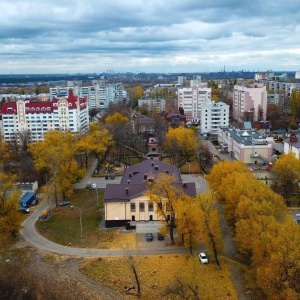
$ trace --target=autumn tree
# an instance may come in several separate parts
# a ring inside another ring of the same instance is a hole
[[[166,135],[166,139],[164,145],[164,150],[168,153],[172,154],[175,150],[181,155],[182,159],[185,159],[185,161],[189,161],[190,157],[195,153],[196,141],[195,136],[195,132],[192,130],[181,126],[177,128],[169,128],[169,129]],[[173,148],[176,147],[176,149]]]
[[[247,273],[249,281],[248,285],[256,290],[256,298],[261,299],[299,299],[300,291],[298,283],[300,274],[300,266],[299,261],[300,251],[295,245],[299,243],[300,233],[298,224],[292,220],[281,196],[274,193],[269,187],[259,180],[255,179],[250,172],[246,172],[243,168],[238,168],[238,164],[232,162],[232,165],[224,164],[214,166],[211,174],[207,176],[210,186],[215,188],[216,194],[219,200],[223,200],[225,209],[224,212],[226,220],[231,220],[230,225],[234,228],[235,240],[239,251],[251,257],[251,267]],[[219,188],[216,184],[220,184]]]
[[[299,119],[300,117],[300,95],[299,91],[296,91],[296,89],[292,89],[291,95],[290,98],[290,106],[291,112],[293,115],[295,117]]]
[[[120,160],[120,158],[122,151],[125,151],[125,146],[127,145],[128,139],[128,133],[130,133],[131,132],[127,125],[129,124],[129,119],[121,114],[117,112],[112,115],[108,115],[105,119],[105,125],[109,132],[113,137],[114,142],[116,147],[116,151],[117,159]]]
[[[181,196],[182,191],[175,186],[177,179],[173,176],[167,174],[161,173],[154,181],[149,183],[149,188],[145,194],[145,195],[149,197],[149,203],[155,203],[158,215],[164,222],[164,226],[163,230],[169,230],[171,241],[174,246],[174,236],[174,231],[176,224],[176,219],[175,221],[176,213],[176,204],[179,200]]]
[[[106,152],[109,146],[113,145],[113,140],[112,136],[107,129],[101,128],[99,124],[94,123],[90,123],[88,132],[80,136],[76,143],[76,148],[78,153],[85,156],[85,164],[86,170],[88,167],[88,162],[89,158],[94,157],[99,161],[101,156]]]
[[[23,219],[21,215],[17,210],[19,206],[20,191],[14,190],[12,185],[15,183],[16,177],[15,175],[4,173],[0,173],[0,242],[1,246],[5,245],[9,242],[10,238],[16,238],[17,234],[21,228],[21,223]]]
[[[56,208],[58,206],[58,202],[60,194],[64,198],[69,198],[73,192],[73,183],[77,182],[79,178],[83,175],[79,170],[75,158],[76,149],[74,146],[74,141],[73,136],[70,132],[50,131],[44,135],[45,140],[29,145],[29,151],[32,153],[37,170],[47,169],[51,177],[50,184],[50,191],[54,196]]]
[[[199,203],[196,199],[191,197],[187,195],[182,195],[181,200],[176,203],[176,216],[177,214],[176,222],[176,226],[178,234],[182,235],[183,244],[189,251],[192,256],[194,251],[200,244],[202,242],[200,236],[202,223],[200,217],[201,211],[200,213],[200,208]]]
[[[291,153],[281,155],[279,159],[275,163],[273,169],[275,188],[277,191],[281,190],[284,194],[287,199],[290,198],[293,192],[298,192],[298,187],[300,179],[300,160],[295,157],[294,153],[290,152]]]
[[[202,232],[200,236],[202,241],[205,243],[208,248],[212,250],[216,263],[218,269],[222,269],[221,268],[218,256],[223,247],[222,240],[222,234],[220,226],[219,213],[212,196],[209,192],[208,194],[197,195],[196,199],[200,208],[200,213],[199,218],[200,222],[200,228],[202,228]]]

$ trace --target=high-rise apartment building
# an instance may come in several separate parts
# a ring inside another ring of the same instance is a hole
[[[203,104],[203,105],[201,109],[201,133],[204,134],[218,134],[218,128],[221,127],[228,127],[229,125],[229,107],[230,106],[225,103],[221,102],[217,103],[213,101]]]
[[[266,85],[259,83],[255,83],[250,85],[235,85],[233,91],[233,114],[235,118],[239,121],[266,121],[267,101],[267,94]]]
[[[201,118],[201,108],[206,102],[211,101],[211,88],[207,88],[207,83],[204,83],[200,86],[193,87],[187,88],[182,88],[178,89],[178,108],[183,108],[186,119],[189,122],[199,122]]]
[[[25,136],[32,142],[43,140],[44,134],[50,130],[58,130],[74,132],[85,132],[88,128],[88,115],[87,98],[81,98],[78,96],[74,96],[72,90],[70,90],[68,96],[56,98],[49,102],[32,102],[28,100],[20,100],[16,102],[11,102],[3,103],[1,108],[2,118],[2,129],[3,137],[5,141],[22,143],[21,139]]]

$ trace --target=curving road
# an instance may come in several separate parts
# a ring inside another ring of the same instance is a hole
[[[51,252],[60,254],[84,257],[121,256],[128,255],[128,253],[137,255],[152,254],[177,253],[187,253],[186,249],[182,248],[171,248],[149,249],[123,250],[113,250],[78,248],[69,247],[57,244],[48,240],[42,236],[36,231],[35,224],[41,214],[43,210],[47,210],[48,206],[48,202],[43,202],[23,223],[23,228],[20,232],[21,236],[28,242],[37,248]]]

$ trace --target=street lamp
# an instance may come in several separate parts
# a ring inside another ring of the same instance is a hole
[[[72,205],[71,206],[72,211],[75,207],[76,208],[79,210],[80,216],[80,222],[81,236],[82,238],[82,220],[81,209]]]
[[[190,163],[188,162],[185,163],[189,165],[189,175],[190,173]]]
[[[99,206],[98,199],[99,199],[98,194],[98,186],[96,184],[96,189],[97,203],[97,208]]]

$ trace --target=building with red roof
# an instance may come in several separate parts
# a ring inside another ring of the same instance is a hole
[[[9,102],[3,103],[1,107],[2,121],[2,126],[1,130],[5,141],[21,141],[25,135],[33,142],[43,140],[44,134],[50,130],[58,130],[74,132],[85,132],[88,128],[88,102],[87,97],[81,98],[79,96],[75,96],[70,89],[68,97],[55,98],[50,102],[32,102],[29,100],[20,100],[16,102]]]

